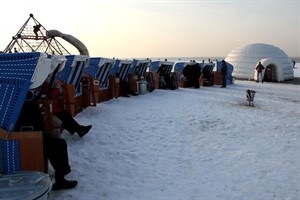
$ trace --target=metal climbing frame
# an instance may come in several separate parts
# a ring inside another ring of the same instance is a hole
[[[25,22],[17,33],[13,36],[11,41],[3,51],[5,53],[28,52],[42,52],[50,54],[70,55],[66,48],[64,48],[62,44],[54,37],[50,37],[47,35],[48,31],[46,29],[38,20],[34,18],[33,14],[30,14],[29,18]]]

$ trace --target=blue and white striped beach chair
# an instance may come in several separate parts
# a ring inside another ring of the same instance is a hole
[[[26,53],[4,54],[0,54],[0,114],[1,118],[0,123],[0,127],[8,131],[12,131],[17,120],[28,90],[34,88],[39,87],[44,81],[50,72],[51,64],[51,60],[47,59],[47,55],[43,53],[32,52],[34,53]]]
[[[152,71],[158,73],[160,72],[158,71],[162,68],[160,67],[165,67],[165,71],[167,74],[171,74],[171,72],[173,69],[174,62],[170,61],[152,61],[149,67],[149,71]]]
[[[132,65],[132,61],[130,60],[116,60],[110,74],[111,75],[115,76],[120,78],[120,81],[127,81],[127,77],[129,70]]]
[[[92,57],[94,58],[90,58],[89,66],[84,69],[84,72],[87,76],[84,78],[87,83],[88,86],[87,91],[88,95],[86,98],[86,103],[87,101],[89,106],[90,105],[96,106],[97,102],[101,102],[109,99],[108,94],[109,74],[115,61],[114,59],[105,58],[99,57]]]
[[[188,87],[189,84],[188,83],[189,80],[188,79],[183,73],[184,69],[189,69],[186,67],[194,67],[194,65],[198,65],[200,72],[201,70],[201,66],[195,61],[179,61],[181,62],[176,62],[174,65],[174,71],[177,82],[177,85],[180,87]]]
[[[114,63],[114,64],[110,72],[109,79],[110,79],[109,86],[109,98],[113,98],[115,97],[117,98],[121,93],[121,86],[123,82],[128,82],[128,77],[129,69],[131,68],[133,60],[123,60],[117,59]]]
[[[141,93],[139,84],[144,84],[148,83],[145,81],[147,80],[145,76],[147,70],[148,70],[151,61],[148,59],[142,60],[134,59],[131,68],[129,69],[128,76],[128,82],[130,86],[132,91],[136,93]]]
[[[67,60],[65,56],[61,55],[48,55],[48,58],[51,59],[51,68],[50,73],[46,80],[45,81],[49,83],[49,87],[53,88],[54,83],[57,78],[58,75],[64,68]]]
[[[8,132],[5,138],[0,139],[0,165],[1,163],[0,172],[3,173],[14,172],[20,170],[19,145],[19,140],[7,140],[8,134],[15,129],[14,128],[17,121],[28,91],[40,86],[49,74],[50,73],[51,63],[46,54],[34,52],[32,53],[0,54],[0,127]]]
[[[183,81],[184,83],[184,77],[182,77],[183,75],[183,71],[184,67],[188,64],[185,62],[176,62],[174,65],[174,71],[178,84],[179,87],[183,87],[184,86]]]
[[[213,63],[200,63],[201,69],[201,76],[203,76],[204,80],[202,81],[204,81],[203,85],[206,86],[212,86],[214,83],[214,75],[213,70],[215,66],[215,64]]]
[[[72,84],[76,90],[75,94],[73,95],[77,95],[79,94],[76,94],[81,92],[80,85],[80,81],[83,74],[83,69],[88,66],[89,62],[89,56],[85,55],[67,55],[66,57],[67,61],[66,61],[64,69],[58,74],[57,78],[65,84]]]
[[[107,88],[108,86],[108,77],[115,61],[114,59],[105,58],[97,57],[92,57],[94,58],[90,58],[90,62],[88,66],[83,71],[95,79],[99,81],[99,88]]]
[[[60,72],[58,73],[57,78],[59,80],[64,83],[64,96],[67,109],[73,116],[82,110],[84,106],[82,103],[82,96],[81,79],[83,75],[83,69],[88,66],[89,62],[89,56],[85,55],[67,55],[66,57],[67,61],[66,61],[64,69]]]
[[[148,59],[142,60],[134,59],[132,65],[132,66],[129,70],[129,74],[133,74],[138,76],[138,79],[140,79],[144,77],[146,72],[148,69],[150,65],[150,60]]]
[[[173,69],[174,62],[168,61],[152,61],[149,67],[149,72],[152,73],[153,73],[153,77],[155,81],[155,89],[159,89],[164,87],[162,87],[163,83],[163,79],[161,75],[162,73],[171,78],[171,73]]]
[[[131,60],[121,60],[117,59],[114,64],[113,69],[112,67],[110,75],[117,77],[119,77],[120,81],[127,81],[129,70],[131,68],[132,64],[133,61]]]

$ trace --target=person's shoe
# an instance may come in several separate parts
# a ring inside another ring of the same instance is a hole
[[[92,127],[92,125],[87,125],[89,126],[80,126],[80,131],[78,133],[79,136],[82,137],[89,132]]]
[[[71,189],[77,186],[78,182],[75,180],[69,180],[63,179],[60,181],[58,181],[53,184],[52,189],[53,190]]]

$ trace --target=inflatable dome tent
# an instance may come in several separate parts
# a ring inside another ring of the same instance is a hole
[[[293,65],[292,61],[284,51],[275,46],[266,44],[258,43],[253,43],[255,44],[246,45],[238,47],[230,52],[225,59],[225,61],[233,65],[234,69],[232,75],[238,79],[256,80],[256,72],[255,68],[256,64],[260,61],[265,68],[262,75],[263,75],[265,81],[273,81],[282,82],[286,80],[294,79]]]

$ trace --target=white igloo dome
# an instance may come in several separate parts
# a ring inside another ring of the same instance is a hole
[[[286,53],[282,50],[275,46],[261,43],[255,43],[238,47],[230,52],[225,59],[225,61],[233,65],[234,69],[232,76],[234,76],[238,79],[256,80],[256,72],[255,68],[256,64],[260,61],[265,68],[262,75],[266,81],[276,81],[280,82],[294,78],[293,65],[292,61]]]

